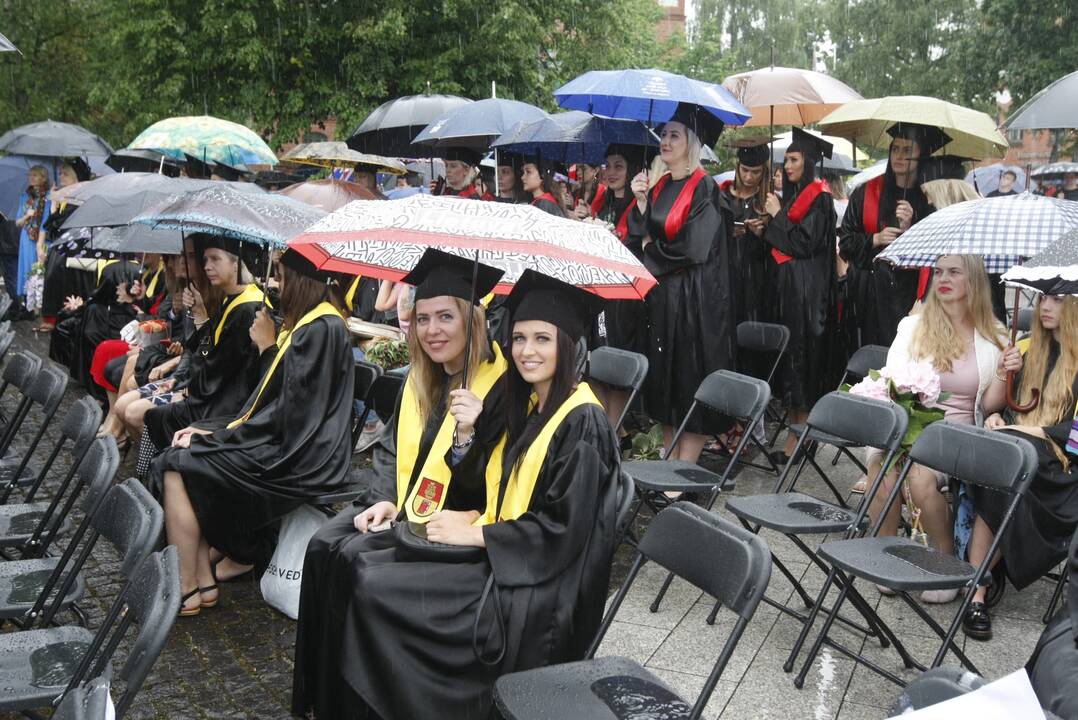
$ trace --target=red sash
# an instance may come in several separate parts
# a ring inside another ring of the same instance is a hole
[[[733,186],[733,181],[728,179],[721,182],[719,185],[720,190],[725,191],[729,190]]]
[[[590,207],[592,215],[597,216],[603,206],[606,195],[607,189],[605,185],[600,184],[597,188],[596,193]]]
[[[865,199],[863,209],[862,220],[864,231],[870,236],[880,231],[879,220],[879,207],[884,179],[883,175],[869,180],[866,184]],[[924,267],[919,269],[916,299],[922,300],[927,290],[931,274],[931,268]]]
[[[687,220],[695,190],[706,174],[703,170],[698,168],[689,177],[676,198],[666,219],[664,229],[667,242],[673,241]],[[653,204],[670,179],[670,174],[666,173],[660,179],[653,189],[650,198]]]
[[[540,201],[545,200],[556,205],[560,207],[560,205],[555,198],[551,193],[546,193],[534,198],[531,203],[531,205],[538,205]]]
[[[796,224],[800,224],[808,212],[812,204],[821,193],[830,194],[830,189],[825,180],[816,180],[805,187],[791,205],[787,213],[789,220]],[[790,261],[795,258],[772,247],[771,254],[776,263],[780,265]]]
[[[477,198],[479,195],[477,190],[474,185],[469,185],[467,188],[455,194],[458,198]]]
[[[496,201],[496,197],[490,192],[485,192],[479,199],[490,202]]]
[[[626,243],[629,235],[628,226],[628,221],[631,215],[632,211],[637,204],[634,198],[627,206],[619,218],[614,231],[618,238],[624,243]]]

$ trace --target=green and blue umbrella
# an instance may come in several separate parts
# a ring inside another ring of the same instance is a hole
[[[156,122],[141,133],[130,143],[127,150],[152,150],[182,159],[186,153],[205,162],[215,161],[234,166],[260,164],[276,165],[278,161],[276,155],[256,133],[243,125],[211,116],[187,116],[169,118]]]

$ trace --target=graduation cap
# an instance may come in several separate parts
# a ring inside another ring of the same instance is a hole
[[[966,171],[963,164],[966,159],[961,157],[949,156],[930,157],[918,164],[919,184],[923,184],[936,180],[948,179],[955,180],[965,179]]]
[[[209,164],[189,154],[184,153],[186,162],[185,167],[188,177],[196,179],[209,179],[213,171],[213,167]]]
[[[568,170],[564,164],[545,158],[540,154],[529,155],[525,154],[514,154],[515,167],[522,171],[525,164],[532,164],[537,167],[541,175],[551,175],[559,173],[566,176],[568,175]]]
[[[478,165],[482,158],[482,153],[467,148],[459,147],[448,147],[445,152],[444,159],[447,161],[456,161],[465,163],[470,166],[474,167]]]
[[[432,248],[428,248],[415,266],[401,281],[416,288],[415,301],[443,296],[451,296],[476,303],[492,291],[504,273],[503,271],[460,256],[448,253]],[[475,284],[473,289],[473,272],[475,276]]]
[[[723,121],[701,106],[687,103],[679,103],[673,116],[667,122],[677,121],[695,133],[703,145],[710,146],[714,145],[725,127]],[[660,135],[662,130],[666,123],[662,123],[657,129]]]
[[[280,258],[280,263],[295,272],[320,282],[328,283],[333,280],[339,279],[339,274],[317,269],[314,264],[303,255],[294,249],[287,249]]]
[[[507,303],[513,322],[533,320],[548,322],[562,330],[575,342],[587,332],[596,316],[604,309],[606,301],[598,295],[529,269],[522,274],[507,299]]]
[[[235,238],[217,235],[205,234],[198,234],[196,235],[187,235],[197,240],[202,252],[209,249],[219,249],[238,257],[241,255],[241,250],[242,242]]]
[[[943,147],[952,139],[938,127],[906,122],[897,122],[886,130],[893,139],[904,138],[918,143],[922,157],[927,157]]]
[[[512,167],[518,174],[522,168],[522,157],[518,154],[503,152],[498,153],[497,162],[497,166],[501,167],[505,166]]]
[[[91,179],[92,173],[90,168],[86,161],[79,157],[64,158],[64,163],[70,166],[74,171],[78,181],[86,181]]]
[[[241,164],[231,165],[218,161],[214,161],[212,168],[212,174],[217,176],[226,181],[238,181],[243,180],[251,173]]]
[[[613,155],[618,155],[626,159],[630,165],[636,165],[643,158],[645,164],[649,164],[658,152],[658,148],[654,146],[644,146],[616,143],[608,146],[603,157],[609,157]]]
[[[798,127],[792,127],[792,141],[785,152],[799,152],[803,154],[806,160],[814,164],[818,162],[823,158],[831,158],[833,145],[820,137],[805,131]]]
[[[749,167],[755,167],[767,165],[771,156],[771,152],[768,144],[774,140],[769,136],[751,136],[736,139],[726,145],[736,149],[739,164]]]

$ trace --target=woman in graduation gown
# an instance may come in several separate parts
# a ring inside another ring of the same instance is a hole
[[[476,170],[482,158],[482,154],[471,149],[458,147],[446,148],[445,155],[446,178],[439,191],[437,182],[432,183],[432,193],[439,195],[458,197],[468,199],[482,199],[481,194],[475,186],[474,181],[477,174]]]
[[[426,534],[431,541],[462,547],[486,548],[459,562],[438,561],[435,556],[406,560],[387,542],[358,556],[333,592],[350,595],[348,611],[338,626],[346,636],[338,668],[352,693],[354,705],[337,708],[336,715],[315,709],[316,718],[488,718],[492,710],[490,687],[501,674],[582,658],[601,620],[614,548],[619,457],[613,432],[599,403],[586,384],[577,382],[575,345],[603,304],[577,290],[527,271],[513,292],[512,364],[507,382],[506,433],[487,465],[487,504],[483,512],[440,512],[427,523]],[[310,705],[294,702],[294,712],[308,711]]]
[[[292,250],[283,255],[281,311],[284,319],[281,335],[276,338],[273,319],[263,307],[248,334],[260,351],[263,373],[259,383],[234,419],[214,429],[188,427],[174,435],[172,446],[154,460],[151,473],[163,483],[167,538],[180,552],[182,601],[181,614],[195,614],[203,607],[216,605],[218,596],[209,559],[211,547],[240,565],[266,562],[274,549],[277,520],[311,498],[337,489],[346,482],[351,454],[353,362],[348,333],[344,325],[339,286],[331,294],[329,278]]]
[[[474,291],[472,285],[473,262],[431,248],[403,281],[416,287],[415,310],[408,337],[411,360],[409,375],[388,426],[391,430],[374,451],[375,470],[363,502],[349,507],[320,529],[310,540],[304,562],[297,641],[293,707],[300,716],[313,708],[318,717],[345,718],[358,705],[339,668],[345,644],[355,640],[355,635],[342,636],[341,627],[352,608],[351,569],[361,555],[394,547],[393,533],[368,531],[395,517],[423,520],[405,501],[422,501],[421,488],[434,489],[442,511],[484,512],[487,494],[484,473],[487,458],[504,432],[504,376],[507,365],[500,348],[488,340],[483,306],[470,303],[493,290],[503,272],[480,264]],[[467,355],[469,368],[468,390],[459,387]],[[467,320],[471,322],[470,349]]]
[[[846,360],[834,357],[830,349],[835,292],[835,238],[836,214],[827,182],[815,179],[815,164],[831,153],[831,145],[795,127],[792,142],[785,153],[782,201],[773,193],[768,195],[764,208],[771,218],[762,239],[770,246],[769,266],[772,277],[774,322],[787,326],[790,331],[790,341],[782,364],[775,379],[775,394],[790,411],[790,423],[803,423],[817,399],[834,388],[838,380],[833,369]],[[790,456],[796,443],[796,436],[789,432],[782,455]]]
[[[93,275],[87,271],[68,267],[66,255],[60,251],[59,237],[63,234],[60,227],[78,207],[64,203],[59,205],[54,202],[48,220],[42,227],[48,231],[48,245],[45,276],[41,304],[42,323],[36,330],[51,332],[55,327],[59,315],[69,295],[84,298],[91,294],[93,287]],[[73,158],[62,163],[58,175],[58,187],[63,188],[91,178],[90,167],[80,158]]]
[[[532,206],[558,217],[566,217],[565,211],[558,199],[559,195],[555,179],[555,168],[553,164],[540,158],[526,156],[521,159],[521,185],[526,196],[530,197],[530,202]]]
[[[1041,295],[1037,302],[1030,341],[1017,382],[1019,389],[1018,405],[1030,402],[1033,388],[1040,388],[1040,400],[1036,407],[1027,413],[1004,410],[985,419],[985,426],[1029,440],[1037,451],[1039,467],[1029,490],[1019,504],[1001,542],[1001,552],[1008,577],[1018,590],[1024,588],[1048,572],[1066,557],[1069,542],[1078,527],[1078,458],[1065,450],[1074,419],[1078,413],[1078,296]],[[982,562],[1006,511],[1011,496],[975,486],[972,491],[974,509],[977,515],[969,548],[969,561],[975,565]],[[984,601],[986,588],[978,587],[963,622],[963,629],[969,637],[979,640],[991,639],[991,621]]]
[[[701,142],[712,144],[722,130],[722,122],[700,107],[683,104],[660,130],[660,153],[667,170],[650,189],[647,174],[639,173],[631,183],[640,214],[630,219],[630,234],[640,236],[644,264],[658,282],[645,299],[649,326],[648,348],[649,370],[644,402],[649,416],[663,425],[664,445],[668,451],[676,428],[688,414],[696,390],[705,377],[716,370],[734,368],[736,345],[728,248],[723,220],[717,204],[717,189],[713,180],[699,165]],[[697,462],[707,435],[725,431],[731,423],[705,411],[694,414],[670,458]]]
[[[768,189],[767,177],[770,153],[768,145],[757,140],[748,141],[759,143],[738,145],[735,177],[720,184],[719,205],[729,211],[734,223],[730,252],[732,272],[731,277],[734,289],[735,319],[737,323],[748,321],[764,321],[768,306],[766,299],[766,259],[769,254],[769,246],[762,240],[769,217],[764,210]]]

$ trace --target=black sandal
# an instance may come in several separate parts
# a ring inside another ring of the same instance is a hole
[[[181,602],[178,614],[181,617],[191,617],[197,615],[201,612],[202,605],[191,608],[185,608],[184,604],[188,600],[201,592],[200,588],[196,587],[195,589],[185,594],[181,598]]]
[[[978,641],[986,641],[992,639],[992,628],[991,619],[986,606],[983,602],[972,602],[968,608],[962,620],[962,630],[971,639]]]
[[[217,584],[213,584],[206,587],[197,588],[200,594],[209,592],[214,590],[218,590],[218,597],[209,602],[201,602],[200,608],[204,609],[213,608],[218,605],[220,598],[220,592]]]
[[[253,577],[254,567],[252,566],[249,570],[234,576],[224,579],[217,578],[217,565],[227,558],[223,556],[210,564],[211,569],[211,573],[214,579],[215,583],[238,582],[244,580],[250,579]]]

